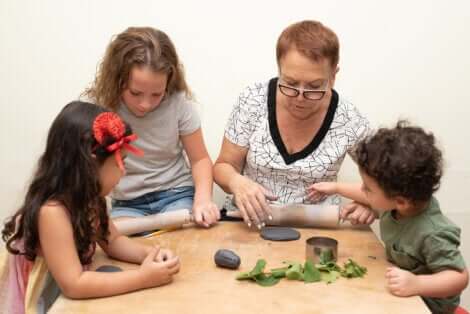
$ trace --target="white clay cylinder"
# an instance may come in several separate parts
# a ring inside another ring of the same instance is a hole
[[[139,233],[145,231],[152,231],[156,229],[160,229],[177,228],[189,223],[193,221],[189,210],[185,209],[181,210],[173,211],[159,214],[133,218],[117,221],[115,223],[122,234],[127,235]]]
[[[291,204],[286,205],[274,204],[270,205],[273,219],[264,221],[267,225],[276,226],[314,227],[337,228],[339,224],[339,205],[325,205]],[[226,215],[233,217],[241,217],[241,213],[238,211],[228,211]]]
[[[281,226],[315,227],[321,227],[336,228],[339,224],[339,206],[335,205],[317,205],[295,204],[289,205],[271,205],[273,220],[266,220],[267,225]]]

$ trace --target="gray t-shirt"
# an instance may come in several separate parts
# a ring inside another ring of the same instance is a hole
[[[144,156],[136,156],[130,153],[125,160],[126,175],[121,178],[120,182],[114,189],[111,195],[113,199],[122,200],[130,200],[150,192],[166,190],[171,188],[194,185],[190,169],[186,162],[183,147],[179,136],[191,134],[200,128],[200,119],[196,109],[196,104],[185,96],[184,92],[179,92],[168,97],[153,111],[142,117],[137,117],[131,113],[125,105],[121,104],[117,112],[123,119],[131,125],[134,133],[138,135],[138,139],[132,144],[144,151]]]

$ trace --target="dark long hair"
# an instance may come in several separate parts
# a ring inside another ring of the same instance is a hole
[[[108,234],[108,218],[105,199],[100,194],[101,188],[98,171],[100,166],[111,155],[104,148],[98,147],[92,131],[93,122],[97,115],[108,110],[90,103],[75,101],[66,105],[55,119],[49,131],[45,151],[39,160],[37,168],[22,205],[19,209],[7,222],[2,232],[2,237],[6,244],[8,251],[14,254],[24,254],[27,259],[34,260],[39,246],[38,219],[40,208],[48,201],[58,201],[68,210],[73,230],[75,243],[81,263],[85,264],[91,262],[90,247],[98,240],[106,241]],[[14,245],[17,240],[23,240],[24,252]],[[107,138],[103,146],[114,139]],[[128,132],[131,130],[127,125]]]

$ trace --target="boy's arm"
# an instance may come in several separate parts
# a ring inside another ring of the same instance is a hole
[[[465,289],[468,284],[469,277],[467,269],[461,272],[454,270],[446,270],[430,275],[417,275],[417,284],[418,292],[419,296],[442,298],[456,295],[461,293]]]
[[[461,293],[465,289],[468,284],[469,278],[468,272],[466,269],[460,272],[455,270],[444,270],[433,274],[425,275],[416,275],[408,271],[396,267],[392,267],[387,270],[386,276],[388,289],[389,288],[392,294],[403,297],[417,295],[424,297],[444,298],[457,295]]]
[[[345,197],[362,204],[369,205],[369,203],[365,194],[362,189],[362,184],[358,183],[337,183],[337,194],[339,194],[344,197]]]
[[[320,182],[312,185],[308,188],[308,196],[314,197],[319,193],[321,193],[329,195],[334,194],[338,194],[344,197],[363,204],[367,205],[369,204],[366,196],[362,189],[362,184],[358,183],[351,183],[329,182]]]

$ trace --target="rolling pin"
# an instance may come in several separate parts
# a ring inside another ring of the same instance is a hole
[[[151,215],[140,217],[134,217],[127,219],[123,219],[117,218],[113,221],[120,233],[124,235],[129,235],[147,231],[151,231],[157,229],[164,229],[177,228],[181,227],[186,224],[193,222],[193,218],[188,209],[183,209],[181,210],[172,211],[159,214]]]
[[[273,219],[264,221],[266,224],[272,226],[285,226],[308,227],[319,227],[336,228],[339,224],[339,205],[333,205],[295,204],[287,204],[283,205],[277,204],[270,204]],[[242,218],[241,212],[237,210],[235,211],[227,211],[227,216]]]

